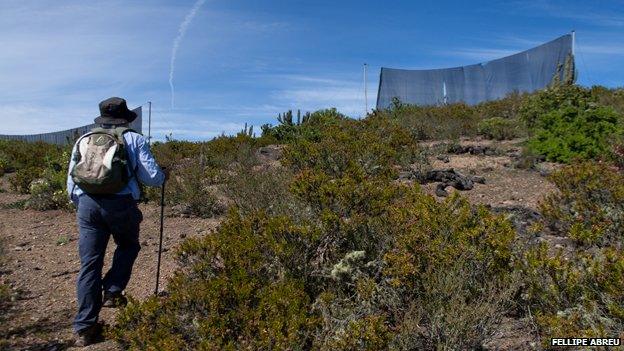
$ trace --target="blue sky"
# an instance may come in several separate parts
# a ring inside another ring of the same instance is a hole
[[[0,134],[22,134],[55,131],[89,123],[98,115],[97,103],[110,96],[124,96],[132,108],[153,101],[152,133],[157,140],[170,133],[176,138],[198,140],[237,132],[246,122],[259,128],[262,123],[274,123],[278,113],[291,109],[313,110],[334,107],[355,118],[364,114],[362,63],[369,64],[369,109],[374,106],[380,67],[416,69],[456,66],[486,61],[527,49],[576,29],[579,82],[584,85],[600,84],[612,87],[624,86],[624,2],[618,1],[440,1],[436,2],[388,0],[384,1],[206,0],[189,25],[178,47],[174,74],[175,104],[172,109],[169,78],[172,47],[180,27],[196,0],[167,1],[0,0]]]

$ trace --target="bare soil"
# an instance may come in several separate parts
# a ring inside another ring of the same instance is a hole
[[[79,258],[77,254],[77,230],[74,212],[57,210],[44,212],[7,208],[9,204],[24,199],[24,195],[16,194],[8,190],[6,177],[0,179],[0,238],[4,243],[7,259],[0,273],[0,281],[11,285],[16,297],[5,319],[5,325],[0,325],[0,334],[9,335],[4,345],[9,350],[70,350],[73,338],[71,324],[76,308],[75,283],[79,267]],[[464,154],[460,155],[447,154],[448,163],[436,158],[446,152],[432,153],[430,160],[434,169],[452,168],[464,174],[485,177],[485,184],[476,184],[473,190],[461,192],[473,203],[488,205],[494,208],[525,208],[536,211],[539,199],[555,189],[539,171],[514,168],[513,151],[519,148],[519,141],[495,142],[479,140],[460,140],[462,145],[485,145],[497,148],[501,151],[494,156]],[[152,204],[139,205],[144,215],[141,231],[141,241],[142,247],[135,265],[132,278],[127,289],[127,294],[142,300],[154,292],[159,230],[159,207]],[[170,214],[165,218],[162,264],[162,289],[176,267],[174,257],[175,247],[187,237],[208,234],[218,226],[220,219],[206,219],[174,217]],[[499,332],[487,347],[493,350],[533,350],[531,329],[527,322],[509,319],[504,322]],[[89,350],[119,350],[118,346],[111,340],[85,348]],[[116,310],[104,308],[100,316],[105,323],[113,324]],[[435,196],[436,183],[422,185],[424,191]],[[107,253],[106,265],[110,262],[115,245],[111,240]],[[432,142],[423,145],[435,149]],[[0,350],[4,346],[0,339]]]
[[[499,142],[488,140],[463,139],[458,143],[462,146],[486,146],[494,148],[498,151],[495,156],[463,154],[457,155],[444,152],[433,152],[429,159],[433,169],[447,169],[451,168],[465,175],[473,175],[485,177],[485,184],[474,183],[474,189],[467,191],[461,191],[461,195],[467,198],[471,203],[487,205],[494,207],[524,207],[537,211],[539,200],[546,194],[555,190],[554,186],[539,171],[528,169],[520,169],[515,167],[516,159],[513,154],[519,152],[521,139]],[[423,185],[423,191],[435,196],[436,182]],[[428,142],[422,144],[435,150],[435,143]],[[449,162],[440,161],[436,156],[447,156]],[[547,164],[548,169],[557,168],[557,165]],[[446,188],[449,193],[457,190],[451,187]]]
[[[77,308],[75,292],[75,284],[79,266],[77,243],[78,234],[74,212],[57,210],[45,212],[2,208],[0,212],[0,237],[4,243],[7,258],[5,268],[0,274],[0,280],[11,285],[18,297],[9,311],[7,321],[0,329],[8,334],[5,347],[11,350],[57,350],[70,349],[73,341],[71,323]],[[138,299],[143,299],[154,293],[158,245],[160,210],[158,206],[141,204],[140,208],[144,215],[141,231],[141,250],[134,267],[132,278],[127,289],[127,294]],[[220,219],[210,219],[167,217],[164,223],[164,234],[160,289],[164,289],[175,268],[174,254],[176,246],[187,237],[206,234],[215,229]],[[7,191],[6,181],[1,185],[5,192],[0,193],[0,206],[13,203],[25,197]],[[89,350],[118,350],[117,345],[111,340],[85,348]],[[109,325],[114,323],[115,309],[103,309],[100,318]],[[107,271],[115,245],[111,238],[108,248],[105,267]]]

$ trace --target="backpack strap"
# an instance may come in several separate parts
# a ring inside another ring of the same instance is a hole
[[[136,131],[130,128],[126,127],[117,127],[113,129],[108,129],[107,132],[113,134],[117,140],[121,142],[125,149],[125,140],[123,136],[125,133],[130,132],[134,132],[138,134]],[[138,168],[139,164],[137,163],[134,168],[130,168],[130,174],[131,172],[130,178],[137,178],[136,175]],[[130,161],[130,157],[126,157],[127,159],[129,163]],[[127,150],[123,150],[126,152],[126,156],[127,156]]]

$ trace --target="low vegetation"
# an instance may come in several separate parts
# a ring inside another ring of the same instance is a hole
[[[526,131],[524,129],[522,124],[516,119],[508,119],[500,117],[494,117],[481,120],[478,125],[478,134],[481,135],[487,139],[502,140],[509,140],[526,135]]]
[[[8,320],[9,313],[8,313],[12,303],[12,299],[14,298],[14,293],[11,288],[9,284],[4,280],[2,271],[6,270],[5,269],[6,261],[5,244],[3,238],[0,237],[0,349],[6,348],[8,343],[6,340],[7,334],[7,328],[2,326],[9,324]]]
[[[546,347],[550,336],[616,336],[624,327],[624,237],[623,119],[624,97],[623,90],[559,85],[534,94],[513,94],[501,100],[470,106],[463,104],[423,107],[402,104],[398,99],[389,110],[378,110],[361,120],[353,120],[332,109],[303,114],[287,112],[278,116],[279,125],[263,125],[259,138],[247,127],[233,137],[222,136],[207,142],[169,141],[151,146],[159,162],[173,169],[166,196],[169,205],[184,214],[206,217],[225,215],[220,227],[211,235],[187,239],[178,249],[179,269],[167,287],[168,296],[132,302],[120,314],[111,335],[127,349],[183,349],[410,350],[478,349],[496,333],[503,319],[528,319]],[[412,179],[421,179],[430,168],[420,141],[435,139],[455,140],[465,135],[497,140],[526,138],[524,153],[532,157],[568,164],[549,178],[558,189],[539,204],[543,219],[533,224],[530,233],[519,235],[507,218],[453,195],[440,202],[422,192],[417,184],[396,181],[400,174],[410,173]],[[29,145],[38,160],[31,162],[9,142],[0,146],[0,164],[16,190],[31,194],[26,206],[37,209],[62,208],[67,149]],[[159,189],[145,189],[145,201],[160,201]],[[560,237],[566,245],[555,246],[543,237]]]
[[[622,200],[624,196],[624,177],[609,165],[592,162],[586,162],[567,167],[551,176],[559,191],[546,197],[540,207],[544,216],[543,230],[574,240],[575,244],[566,250],[543,243],[531,248],[524,253],[521,270],[526,283],[525,297],[528,308],[534,311],[537,323],[544,336],[578,337],[617,336],[624,328],[624,208]]]

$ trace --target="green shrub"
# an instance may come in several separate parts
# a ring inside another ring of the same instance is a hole
[[[482,281],[476,280],[473,271],[475,263],[460,258],[444,270],[436,269],[424,275],[423,290],[406,307],[400,324],[400,328],[394,340],[392,349],[405,350],[478,350],[483,348],[483,344],[499,331],[501,319],[509,313],[512,299],[517,287],[513,278],[502,280],[498,279]]]
[[[624,112],[624,88],[620,88],[610,89],[605,87],[599,86],[591,86],[591,95],[595,97],[600,105],[612,107],[615,111],[622,115]]]
[[[610,146],[608,142],[613,135],[620,135],[624,132],[621,117],[610,108],[604,107],[592,107],[582,110],[571,106],[567,106],[540,116],[533,129],[533,135],[527,145],[532,151],[546,156],[548,160],[569,163],[575,158],[586,159],[594,159],[608,152]]]
[[[624,176],[607,164],[587,161],[582,163],[570,165],[551,175],[550,179],[557,188],[557,192],[549,194],[540,204],[540,210],[544,216],[546,225],[555,230],[559,235],[568,236],[581,245],[616,246],[621,247],[624,237]]]
[[[184,160],[187,162],[177,164],[172,170],[172,175],[165,187],[166,192],[165,197],[166,204],[173,206],[178,205],[183,207],[182,212],[205,218],[211,217],[225,213],[225,205],[219,201],[214,189],[211,187],[215,182],[215,178],[218,173],[216,170],[203,166],[196,158]],[[155,201],[160,201],[160,193],[159,188],[150,188],[147,192],[148,196]]]
[[[248,349],[300,349],[306,345],[317,322],[317,318],[309,313],[310,300],[305,291],[304,280],[306,251],[299,249],[299,243],[314,236],[314,232],[304,227],[294,225],[284,217],[271,218],[261,215],[244,218],[232,212],[216,233],[202,238],[188,240],[179,248],[179,256],[184,268],[169,284],[170,297],[160,301],[152,299],[140,304],[133,303],[119,315],[114,337],[129,349],[148,349],[171,344],[186,350],[207,349],[231,350]]]
[[[265,138],[254,138],[247,134],[241,132],[234,136],[227,136],[223,135],[204,142],[193,142],[168,139],[166,143],[158,142],[154,143],[151,147],[154,155],[159,164],[168,167],[173,167],[181,161],[191,159],[196,159],[205,166],[214,168],[223,169],[230,165],[233,162],[240,161],[241,154],[251,154],[246,151],[253,150],[259,147],[268,145],[269,140]]]
[[[421,153],[415,140],[406,130],[387,118],[383,117],[372,117],[363,121],[347,120],[338,126],[327,127],[322,140],[315,142],[304,140],[298,140],[289,145],[285,150],[284,157],[284,163],[296,172],[306,169],[312,169],[323,172],[329,176],[338,178],[348,172],[353,173],[360,173],[375,177],[394,177],[398,168],[405,167],[418,160],[422,160]]]
[[[27,168],[23,168],[18,170],[9,180],[12,190],[16,191],[22,194],[28,194],[30,185],[34,180],[40,178],[43,171],[43,168],[33,167],[29,167]]]
[[[475,136],[477,131],[476,125],[480,119],[479,115],[474,107],[461,103],[453,104],[442,106],[420,106],[403,104],[396,100],[392,107],[387,110],[376,110],[372,117],[386,117],[397,120],[398,124],[410,131],[413,137],[418,140],[439,139],[454,139],[463,136]]]
[[[1,152],[0,153],[0,177],[4,175],[9,169],[9,159],[7,155],[5,153]]]
[[[537,126],[542,116],[554,111],[568,107],[578,111],[582,111],[596,104],[596,98],[592,96],[589,90],[576,85],[558,85],[537,92],[527,96],[520,109],[519,115],[521,120],[523,120],[529,129],[531,129]]]
[[[538,327],[545,346],[550,337],[604,337],[617,334],[624,329],[624,253],[623,249],[624,217],[624,177],[609,164],[586,161],[568,166],[550,176],[558,191],[551,193],[540,204],[540,209],[544,217],[542,226],[559,235],[574,240],[576,245],[557,248],[546,242],[531,247],[522,254],[519,265],[524,287],[522,296]]]
[[[331,206],[319,205],[320,216],[317,221],[297,224],[286,216],[271,217],[258,212],[243,216],[232,212],[216,233],[184,242],[179,249],[180,269],[168,285],[169,297],[131,303],[119,316],[112,335],[128,349],[147,349],[174,345],[183,349],[268,349],[375,350],[405,343],[410,333],[408,323],[417,323],[425,328],[414,336],[425,349],[435,349],[430,338],[462,340],[463,345],[479,345],[492,330],[508,303],[510,275],[510,244],[514,236],[511,225],[501,217],[493,216],[483,209],[474,212],[466,202],[455,197],[442,204],[416,190],[386,182],[363,185],[371,193],[366,198],[372,205],[355,200],[362,207],[342,210],[340,217]],[[458,309],[475,311],[470,319],[451,319]],[[460,291],[460,297],[444,309],[442,301]],[[405,306],[420,306],[421,312],[408,315]],[[339,185],[332,192],[359,193]],[[436,327],[429,334],[427,327]],[[455,285],[446,285],[450,279]]]
[[[324,350],[368,350],[373,351],[387,349],[392,334],[383,316],[371,315],[373,316],[365,316],[359,319],[350,321],[343,330],[339,330],[334,333],[333,338],[330,339],[320,348]]]
[[[246,215],[260,211],[264,211],[271,216],[286,215],[294,219],[309,219],[311,215],[308,206],[293,195],[289,190],[295,178],[294,174],[284,167],[264,169],[258,169],[239,167],[227,178],[225,185],[225,194],[231,200],[241,213]]]
[[[609,142],[615,137],[621,136],[624,132],[624,127],[621,113],[607,105],[611,104],[615,107],[620,108],[616,94],[604,89],[595,88],[591,90],[574,85],[562,85],[552,87],[528,96],[521,109],[520,116],[529,128],[530,139],[527,146],[534,153],[543,155],[552,161],[568,163],[576,158],[585,159],[595,159],[609,151]]]
[[[503,140],[510,140],[524,135],[522,128],[519,122],[516,120],[507,119],[498,117],[486,119],[479,122],[478,127],[478,133],[488,139]]]
[[[13,172],[17,170],[29,168],[42,168],[49,163],[50,160],[56,160],[63,152],[67,148],[41,142],[31,143],[15,140],[0,140],[0,153],[5,160],[5,164],[3,168],[5,172]]]
[[[46,210],[70,207],[66,191],[66,180],[71,150],[71,146],[58,146],[39,142],[35,143],[30,143],[19,141],[11,141],[1,140],[0,145],[0,167],[5,171],[16,171],[9,179],[12,189],[23,194],[30,194],[29,198],[24,202],[24,207],[40,210]]]
[[[546,243],[527,251],[524,257],[522,272],[525,280],[526,290],[524,297],[533,313],[541,334],[545,343],[552,337],[604,337],[618,335],[624,328],[624,256],[624,252],[610,247],[592,251],[580,250],[565,254],[561,250],[551,255]]]
[[[513,92],[501,99],[483,102],[476,105],[475,108],[482,119],[496,118],[498,117],[506,119],[518,119],[520,115],[520,111],[524,102],[529,94]]]
[[[180,268],[169,284],[169,297],[132,303],[120,316],[112,334],[125,346],[132,349],[174,347],[185,349],[361,349],[407,348],[414,338],[425,349],[434,349],[443,339],[460,341],[467,347],[481,344],[491,332],[508,304],[511,278],[511,244],[514,238],[513,228],[504,218],[493,215],[483,208],[473,210],[467,202],[455,196],[442,203],[421,193],[418,186],[408,186],[394,182],[398,170],[424,161],[413,134],[397,121],[382,115],[374,115],[364,120],[334,119],[314,129],[323,135],[319,140],[298,133],[284,148],[283,167],[263,168],[252,158],[254,147],[224,139],[218,142],[227,146],[236,145],[224,169],[204,158],[188,160],[192,170],[209,170],[210,174],[184,175],[182,170],[175,175],[179,180],[204,179],[212,184],[226,185],[228,194],[236,206],[214,234],[185,241],[180,248]],[[450,280],[459,297],[447,309],[440,304],[450,293],[445,285]],[[456,310],[471,310],[478,311],[462,320],[449,317]],[[433,328],[432,333],[414,330],[414,324]],[[405,306],[413,306],[411,316],[406,313]],[[195,191],[207,184],[195,184]],[[177,193],[184,193],[183,183]],[[296,128],[312,122],[307,120]]]
[[[312,113],[307,113],[302,116],[298,111],[297,119],[293,122],[292,110],[278,116],[278,120],[280,124],[274,127],[268,124],[262,125],[262,137],[272,140],[278,143],[289,143],[297,140],[320,141],[323,137],[323,131],[329,127],[338,125],[348,117],[340,113],[334,108],[331,109],[319,110]]]

